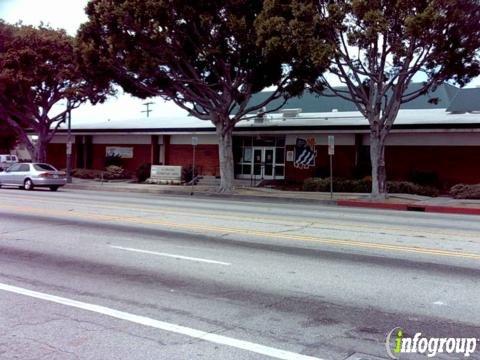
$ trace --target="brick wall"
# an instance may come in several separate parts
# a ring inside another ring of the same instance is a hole
[[[134,172],[141,164],[146,163],[150,163],[151,159],[151,146],[146,144],[135,144],[131,145],[117,144],[93,144],[93,169],[103,169],[105,164],[106,148],[110,146],[119,147],[133,147],[133,159],[123,159],[123,168],[129,171]]]
[[[480,183],[480,146],[388,146],[386,152],[387,176],[391,180],[406,179],[412,170],[423,171],[432,171],[438,174],[440,181],[448,186],[459,183]]]
[[[200,175],[210,175],[219,176],[219,163],[218,146],[211,144],[201,144],[196,147],[196,166]],[[179,165],[187,167],[192,165],[192,161],[193,149],[192,145],[169,144],[169,149],[166,155],[166,164],[171,165]]]
[[[296,182],[300,182],[307,178],[325,174],[328,176],[329,172],[329,166],[328,146],[316,146],[317,155],[315,167],[313,167],[306,169],[301,169],[295,168],[293,162],[286,162],[286,180]],[[335,154],[333,162],[333,174],[337,177],[348,177],[352,176],[355,164],[355,146],[335,146]],[[292,145],[287,147],[287,151],[294,151],[295,147]]]
[[[49,143],[47,149],[47,163],[48,163],[54,166],[54,167],[58,169],[62,169],[66,168],[66,144],[56,143]]]

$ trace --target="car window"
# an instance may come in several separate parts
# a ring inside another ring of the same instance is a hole
[[[34,164],[33,167],[38,171],[56,171],[56,169],[51,166],[47,164]]]
[[[12,157],[10,156],[6,156],[6,161],[11,161],[12,159]]]
[[[12,161],[18,161],[17,157],[14,155],[12,155],[11,158]]]
[[[8,172],[18,172],[22,164],[15,164],[8,168]]]
[[[21,172],[26,172],[30,171],[30,168],[28,164],[21,164],[18,171]]]

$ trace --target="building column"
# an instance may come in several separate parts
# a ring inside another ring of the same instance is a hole
[[[150,149],[151,153],[151,157],[150,161],[152,165],[158,165],[160,162],[160,153],[159,136],[157,135],[151,135],[151,144]]]
[[[84,138],[84,167],[90,170],[93,166],[93,136],[91,135],[86,135]]]
[[[169,154],[170,150],[170,135],[163,135],[163,149],[161,163],[162,161],[163,165],[168,165]]]

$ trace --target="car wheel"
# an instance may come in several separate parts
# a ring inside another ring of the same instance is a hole
[[[57,191],[59,187],[57,186],[50,186],[50,190],[53,191]]]
[[[24,182],[24,189],[28,191],[33,190],[34,186],[32,181],[30,179],[26,179]]]

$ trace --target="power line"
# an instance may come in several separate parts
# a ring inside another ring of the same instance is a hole
[[[147,102],[142,105],[146,106],[146,110],[143,110],[140,112],[145,113],[146,113],[147,118],[148,118],[150,114],[153,110],[150,109],[150,105],[152,105],[155,103],[153,102]]]

